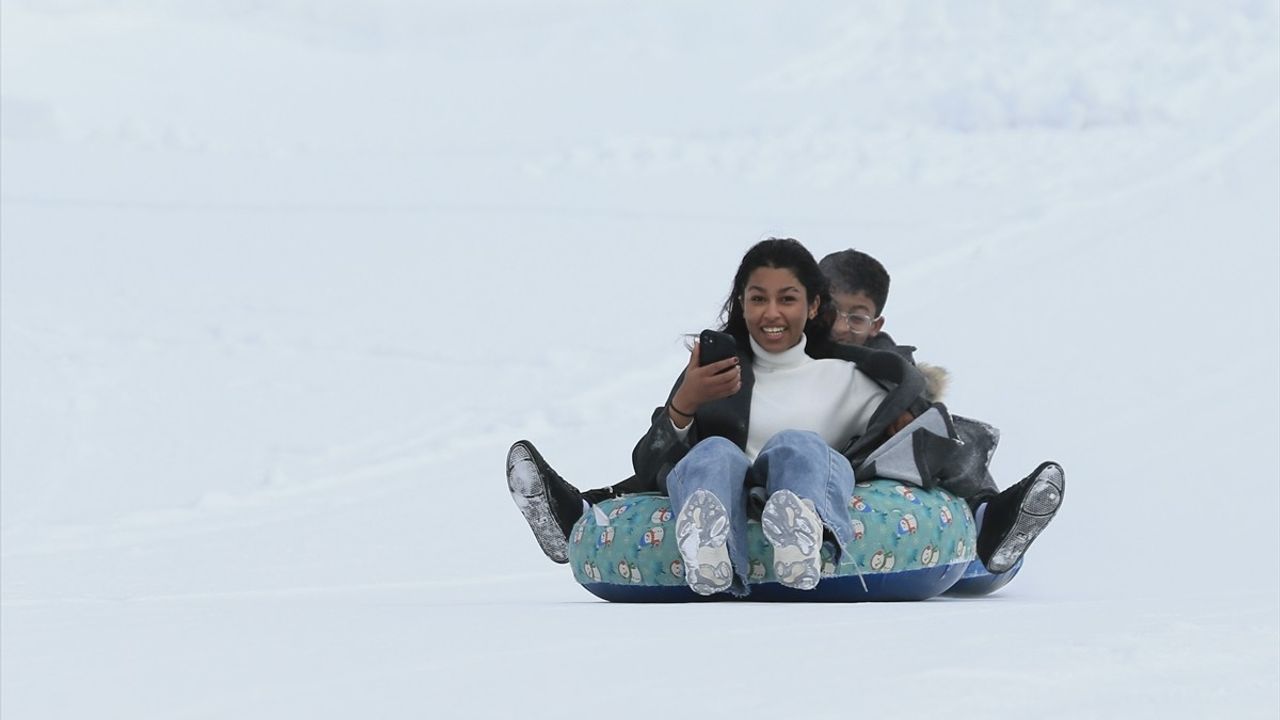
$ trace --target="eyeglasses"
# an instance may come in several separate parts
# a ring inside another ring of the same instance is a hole
[[[873,318],[866,315],[841,311],[837,309],[836,312],[838,318],[845,321],[851,333],[858,335],[866,334],[871,328],[874,322],[879,321],[879,317]]]

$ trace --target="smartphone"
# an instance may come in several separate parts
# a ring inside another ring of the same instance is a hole
[[[737,356],[737,346],[734,337],[724,332],[707,329],[701,332],[699,336],[700,352],[700,365],[704,366]]]

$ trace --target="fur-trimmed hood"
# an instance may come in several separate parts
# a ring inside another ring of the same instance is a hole
[[[943,367],[925,363],[917,363],[913,355],[917,349],[915,346],[897,344],[890,334],[886,332],[880,332],[866,341],[865,347],[873,349],[895,352],[915,366],[925,379],[926,385],[923,397],[930,403],[940,402],[945,394],[950,381],[949,372]]]
[[[949,386],[950,380],[949,371],[943,367],[921,362],[916,367],[925,379],[925,386],[924,397],[931,403],[940,402]]]

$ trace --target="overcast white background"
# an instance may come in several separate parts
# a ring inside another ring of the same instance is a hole
[[[958,717],[1275,717],[1280,710],[1280,491],[1280,209],[1280,3],[1272,1],[732,3],[513,2],[193,2],[4,0],[0,8],[0,712],[5,718],[562,717],[836,717],[928,714]],[[1068,470],[1067,502],[1013,584],[991,598],[888,605],[612,606],[596,600],[541,554],[506,492],[502,458],[512,440],[532,438],[570,481],[591,488],[629,475],[629,451],[685,361],[681,335],[713,324],[743,250],[768,235],[796,236],[818,255],[853,246],[878,256],[894,274],[886,329],[955,374],[948,405],[1003,429],[994,474],[1004,487],[1050,457]]]

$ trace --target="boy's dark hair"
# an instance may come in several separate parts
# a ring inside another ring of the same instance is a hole
[[[722,310],[722,330],[734,336],[740,349],[745,349],[750,355],[749,333],[746,323],[742,297],[750,274],[760,267],[766,267],[791,270],[805,289],[807,305],[816,298],[820,301],[817,316],[807,321],[804,331],[808,342],[825,342],[830,332],[833,316],[827,278],[810,252],[798,241],[788,238],[770,238],[756,244],[744,256],[734,278],[733,286]]]
[[[887,300],[890,284],[890,276],[882,264],[868,254],[851,249],[828,254],[819,262],[819,267],[830,283],[831,293],[865,293],[876,304],[876,316],[882,315]]]

